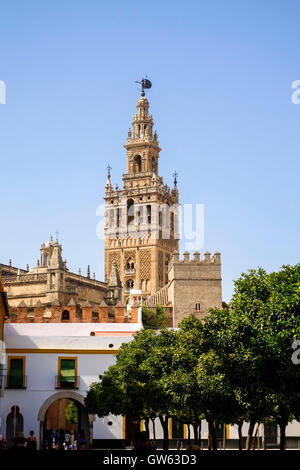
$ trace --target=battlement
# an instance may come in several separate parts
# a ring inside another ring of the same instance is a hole
[[[208,313],[210,308],[215,307],[221,308],[222,304],[221,275],[221,256],[218,251],[212,255],[207,250],[201,258],[198,251],[194,252],[191,258],[190,253],[185,251],[181,260],[178,252],[174,252],[169,264],[168,279],[169,283],[168,288],[168,300],[173,306],[173,326],[177,327],[181,320],[192,313],[198,318],[202,319]]]
[[[20,302],[18,306],[10,309],[10,317],[4,322],[9,323],[138,323],[138,313],[139,305],[133,305],[129,315],[126,306],[119,304],[112,306],[107,305],[104,300],[97,309],[93,308],[89,302],[86,302],[81,306],[75,303],[73,299],[66,305],[61,305],[56,301],[51,304],[44,305],[39,301],[33,306],[26,305],[25,301]]]
[[[190,258],[190,254],[187,250],[183,254],[183,259],[179,259],[179,252],[175,251],[170,261],[169,270],[171,269],[174,264],[187,265],[221,265],[221,255],[218,251],[211,255],[211,253],[207,251],[204,254],[202,259],[200,258],[200,254],[197,250],[193,254],[193,258]]]

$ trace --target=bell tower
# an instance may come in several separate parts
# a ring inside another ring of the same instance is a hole
[[[129,129],[125,147],[127,155],[127,172],[122,176],[123,188],[113,187],[111,182],[110,167],[108,167],[108,175],[105,187],[105,281],[109,279],[113,266],[118,270],[123,289],[123,302],[127,301],[131,289],[141,289],[144,298],[154,294],[167,283],[168,275],[168,266],[173,252],[179,249],[178,217],[179,197],[176,178],[172,190],[167,186],[159,174],[159,156],[161,149],[159,145],[157,132],[153,132],[153,119],[149,111],[149,103],[142,88],[142,94],[136,103],[137,111],[133,118],[132,125]]]

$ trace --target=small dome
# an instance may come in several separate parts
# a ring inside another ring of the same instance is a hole
[[[145,105],[149,106],[149,103],[146,97],[145,96],[141,96],[138,101],[137,104],[137,106],[145,106]]]

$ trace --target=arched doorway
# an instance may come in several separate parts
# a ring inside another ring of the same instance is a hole
[[[89,447],[92,447],[93,433],[93,423],[95,419],[94,415],[88,414],[86,410],[83,396],[76,392],[65,390],[54,394],[45,401],[41,407],[38,414],[38,420],[40,423],[40,449],[44,449],[46,429],[55,426],[56,430],[61,428],[65,431],[74,429],[74,433],[81,429],[84,431]],[[65,417],[65,408],[71,403],[75,403],[78,413],[78,424],[70,424]]]
[[[23,433],[24,429],[24,420],[22,415],[20,412],[20,408],[15,405],[11,407],[11,411],[8,415],[6,419],[6,439],[9,447],[13,446],[13,439],[16,435],[18,433]]]

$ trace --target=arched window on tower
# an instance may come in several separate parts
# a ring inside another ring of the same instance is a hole
[[[155,172],[156,172],[157,167],[156,162],[156,160],[154,156],[152,156],[151,159],[151,163],[152,171]]]
[[[115,211],[113,207],[112,209],[110,209],[109,219],[110,225],[110,226],[114,226],[115,222]]]
[[[44,253],[44,258],[43,262],[44,260],[43,266],[47,267],[48,265],[48,253]]]
[[[125,270],[125,274],[134,274],[135,270],[134,261],[133,262],[132,258],[129,258],[126,263]]]
[[[165,260],[165,284],[168,284],[168,279],[169,263],[169,257],[170,256],[166,255]]]
[[[128,199],[127,204],[127,225],[133,224],[134,220],[134,203],[133,199]]]
[[[151,205],[147,205],[147,220],[150,225],[151,223]]]
[[[138,224],[142,224],[143,222],[143,213],[144,207],[141,205],[140,204],[137,208],[137,212],[136,216],[137,218],[137,222]]]
[[[173,210],[171,210],[170,215],[170,224],[172,235],[174,231],[174,214]]]
[[[167,203],[165,206],[164,211],[165,221],[164,223],[165,227],[163,227],[167,230],[171,229],[170,228],[170,206],[168,202]]]
[[[142,171],[141,166],[142,166],[141,163],[141,157],[140,155],[136,155],[134,158],[134,172],[136,173],[140,173]]]
[[[129,291],[134,288],[134,280],[130,279],[129,278],[126,282],[125,287],[125,292],[127,293],[131,292]]]

